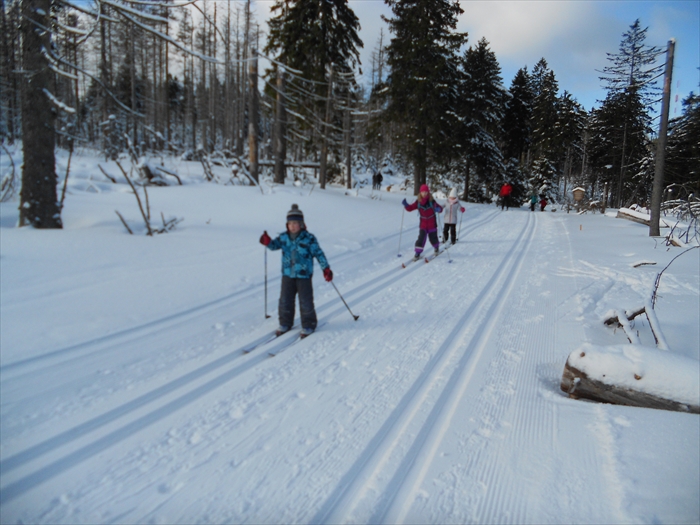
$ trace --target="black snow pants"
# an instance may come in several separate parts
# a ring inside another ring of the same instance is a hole
[[[294,320],[296,296],[299,295],[299,305],[302,328],[306,328],[315,330],[317,326],[317,316],[315,311],[313,293],[312,278],[293,278],[283,275],[281,285],[281,290],[278,308],[279,324],[284,327],[292,328]]]
[[[449,237],[451,236],[452,245],[456,243],[456,224],[445,223],[443,230],[443,242],[447,243]]]

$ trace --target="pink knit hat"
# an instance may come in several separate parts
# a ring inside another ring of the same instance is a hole
[[[428,185],[426,184],[424,184],[420,186],[420,192],[428,192],[430,191]]]

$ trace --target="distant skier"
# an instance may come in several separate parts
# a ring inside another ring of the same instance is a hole
[[[533,213],[535,210],[536,205],[538,201],[538,197],[536,193],[533,193],[530,198],[530,208]]]
[[[278,309],[279,326],[275,333],[279,336],[290,330],[294,322],[296,294],[299,294],[299,305],[301,320],[301,336],[305,337],[313,333],[317,326],[317,317],[314,305],[312,280],[313,270],[313,257],[317,259],[322,269],[325,280],[329,282],[334,278],[329,264],[315,236],[307,231],[303,214],[297,204],[293,204],[287,215],[286,231],[273,240],[265,230],[259,242],[271,250],[282,250],[282,275],[281,290]]]
[[[418,209],[420,218],[418,239],[415,244],[415,250],[414,261],[421,257],[427,237],[434,248],[436,255],[439,251],[439,241],[437,231],[438,230],[436,213],[442,212],[442,208],[434,199],[430,193],[428,185],[424,184],[420,188],[419,196],[416,201],[409,205],[405,198],[402,202],[406,210],[410,212]]]
[[[451,188],[447,201],[444,208],[445,214],[444,219],[443,242],[447,243],[449,235],[451,238],[451,243],[455,245],[456,239],[456,227],[458,212],[464,213],[465,209],[460,203],[457,197],[456,188]]]
[[[541,210],[542,212],[544,211],[546,206],[548,203],[545,197],[546,196],[542,196],[540,203]]]
[[[502,185],[499,194],[502,210],[510,207],[510,201],[512,190],[512,186],[508,181]]]
[[[373,189],[380,190],[382,185],[383,179],[382,173],[378,171],[377,170],[373,176]]]

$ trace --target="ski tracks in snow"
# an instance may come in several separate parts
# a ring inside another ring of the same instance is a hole
[[[154,388],[151,383],[133,389],[125,403],[105,407],[92,418],[67,425],[47,438],[25,442],[22,449],[10,454],[6,450],[0,465],[3,475],[0,504],[5,505],[40,485],[82,464],[99,454],[132,438],[138,433],[175,414],[215,390],[222,387],[265,362],[268,358],[268,351],[279,353],[299,342],[296,333],[289,333],[273,341],[265,334],[214,359],[210,359],[178,377],[167,379]],[[43,357],[9,365],[3,368],[4,389],[8,389],[8,381],[13,381],[20,390],[24,379],[42,373],[54,374],[63,367],[68,371],[74,361],[93,355],[104,360],[106,351],[113,353],[127,343],[134,346],[134,341],[148,341],[162,331],[180,327],[181,331],[186,330],[188,320],[196,319],[231,300],[232,295],[190,310],[115,334],[50,353]],[[399,281],[407,279],[420,265],[404,272],[391,264],[388,269],[367,281],[359,283],[345,293],[345,297],[359,303],[372,299]],[[317,307],[320,327],[347,311],[335,298]],[[465,227],[464,236],[491,222],[497,213],[491,211]],[[384,240],[393,242],[394,234]]]
[[[132,393],[130,400],[3,458],[2,506],[31,493],[42,494],[45,483],[69,471],[78,482],[63,501],[46,503],[38,521],[68,521],[79,517],[109,521],[198,520],[217,522],[250,520],[323,523],[478,522],[575,522],[577,514],[592,516],[591,501],[613,502],[613,509],[599,502],[601,522],[616,516],[624,522],[624,494],[616,487],[615,445],[605,413],[596,414],[591,428],[567,416],[567,399],[558,393],[561,359],[557,346],[569,347],[581,338],[574,325],[569,334],[558,334],[546,323],[577,307],[566,287],[570,264],[560,269],[551,219],[531,213],[502,213],[487,211],[466,225],[453,255],[459,264],[416,265],[403,271],[394,259],[386,268],[349,284],[343,295],[367,319],[373,319],[371,335],[355,331],[350,338],[340,319],[351,322],[344,306],[336,298],[318,305],[319,323],[333,325],[297,345],[297,334],[288,334],[266,345],[269,333],[231,349],[181,374]],[[453,278],[471,279],[459,312],[430,292],[432,286],[444,292]],[[401,302],[407,288],[420,289],[430,299],[433,312],[426,320],[443,319],[439,326],[425,326],[419,309],[412,310],[411,297]],[[347,364],[357,346],[370,345],[373,335],[384,345],[378,353],[393,354],[395,359],[360,357]],[[106,472],[89,472],[88,460],[118,446],[122,449]],[[366,359],[369,381],[354,390],[347,366],[357,366]],[[306,421],[289,421],[328,395],[339,396]],[[582,479],[575,470],[590,461],[601,464],[599,479]],[[396,334],[391,321],[410,315],[414,320],[403,334]],[[570,458],[560,440],[570,438],[581,445],[576,458]],[[201,482],[196,494],[209,495],[196,500],[183,489],[192,478]],[[271,360],[267,350],[300,349]],[[288,494],[272,507],[267,500],[281,489]],[[406,341],[404,352],[394,352],[393,340]],[[155,435],[143,441],[143,431],[158,424]],[[402,358],[422,363],[420,368],[406,367]],[[221,389],[235,386],[233,394],[221,396]],[[327,350],[345,348],[349,356]],[[193,415],[186,407],[204,407]],[[123,509],[120,516],[108,511],[112,508]],[[81,502],[71,510],[71,497]],[[582,490],[595,493],[581,499]],[[172,425],[176,417],[186,424]],[[616,489],[616,498],[605,496]],[[532,507],[546,501],[546,508]]]
[[[502,310],[517,279],[524,256],[534,236],[536,220],[527,214],[527,220],[512,246],[482,290],[460,318],[421,374],[348,473],[311,521],[317,523],[335,523],[360,521],[398,523],[407,519],[412,503],[419,495],[420,487],[455,416],[457,407],[477,368],[485,346],[501,318]],[[398,465],[383,491],[377,491],[378,478],[386,474],[386,470],[398,461]],[[396,459],[396,454],[410,429],[415,435],[415,439],[403,456]],[[355,514],[360,506],[373,512],[369,516]],[[433,404],[426,418],[424,413],[427,403]],[[418,428],[411,428],[415,421],[424,418]],[[361,505],[366,498],[374,498],[373,503]]]

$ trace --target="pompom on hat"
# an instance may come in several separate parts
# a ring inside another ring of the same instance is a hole
[[[429,187],[427,184],[422,184],[420,187],[419,191],[422,192],[430,192]]]
[[[297,204],[292,204],[290,211],[287,214],[287,222],[293,221],[297,221],[303,223],[304,221],[304,217],[303,213],[299,208]]]

